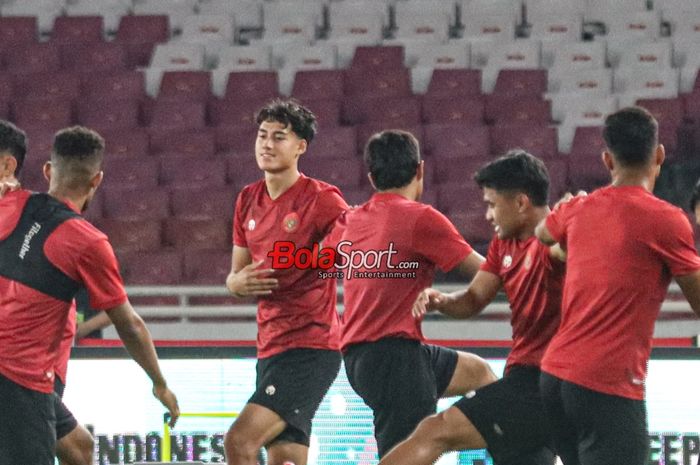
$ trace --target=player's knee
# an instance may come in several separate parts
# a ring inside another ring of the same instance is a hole
[[[224,439],[224,448],[229,461],[233,458],[244,458],[247,460],[254,460],[257,456],[260,445],[256,444],[255,441],[237,431],[232,427],[227,433]]]
[[[439,413],[428,417],[421,421],[413,435],[416,438],[427,443],[441,451],[450,450],[451,446],[455,443],[454,433],[443,413]]]
[[[83,456],[87,465],[93,465],[94,457],[95,444],[94,439],[91,435],[87,435],[81,439],[79,446]]]

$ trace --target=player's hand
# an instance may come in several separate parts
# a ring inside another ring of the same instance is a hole
[[[177,399],[175,395],[166,385],[159,386],[153,385],[153,394],[170,413],[170,418],[169,425],[172,429],[179,418],[180,412]]]
[[[421,318],[428,312],[436,309],[436,306],[440,304],[444,299],[444,294],[437,290],[432,288],[427,288],[420,293],[412,308],[412,313],[415,319]]]
[[[270,274],[274,272],[274,269],[258,269],[265,262],[261,261],[257,261],[246,266],[236,273],[232,273],[228,276],[226,284],[230,292],[236,296],[244,297],[251,296],[270,295],[274,289],[278,288],[278,279],[269,277]]]
[[[21,185],[20,184],[17,180],[7,180],[9,181],[4,181],[0,182],[0,198],[1,198],[8,192],[14,191],[20,189]]]
[[[587,196],[587,192],[583,191],[584,190],[579,190],[575,195],[570,192],[568,192],[558,201],[556,203],[553,208],[555,210],[559,208],[563,204],[567,203],[576,197],[580,197]]]

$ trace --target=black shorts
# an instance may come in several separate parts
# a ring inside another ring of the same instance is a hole
[[[540,369],[536,367],[516,365],[511,367],[505,376],[499,380],[470,393],[454,404],[473,424],[487,443],[488,449],[496,464],[515,463],[533,465],[551,465],[555,463],[552,440],[548,428],[539,390]]]
[[[339,372],[341,361],[340,353],[332,350],[308,349],[290,349],[271,357],[257,360],[256,390],[248,402],[263,406],[277,413],[287,424],[287,428],[272,441],[287,441],[309,446],[312,420],[322,400]]]
[[[62,401],[63,394],[65,387],[64,383],[56,375],[54,385],[54,391],[56,395],[55,399],[56,431],[56,439],[59,440],[67,435],[77,427],[78,423],[72,413]]]
[[[394,446],[408,437],[422,420],[436,411],[437,402],[449,385],[457,365],[457,352],[451,349],[423,344],[419,341],[399,338],[386,338],[375,342],[355,344],[348,347],[343,356],[348,380],[355,391],[373,411],[375,434],[380,459]]]
[[[565,381],[542,372],[540,387],[546,413],[551,426],[554,442],[558,453],[565,465],[647,465],[649,456],[649,444],[647,427],[645,402],[597,392],[576,384]]]
[[[47,394],[25,388],[0,375],[0,465],[53,465],[55,453],[55,424],[54,403],[55,393]]]

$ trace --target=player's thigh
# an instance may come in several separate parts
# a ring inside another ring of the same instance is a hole
[[[70,432],[57,440],[56,447],[56,454],[59,460],[62,465],[89,465],[93,463],[92,457],[94,448],[94,441],[92,436],[89,431],[80,425],[76,425]]]
[[[467,392],[474,390],[491,383],[498,379],[486,361],[478,356],[467,352],[457,351],[457,362],[453,374],[447,387],[441,397],[448,397],[458,395],[462,395]]]
[[[232,425],[227,435],[227,439],[235,445],[246,444],[252,448],[259,449],[273,440],[286,428],[287,424],[277,413],[264,406],[248,402]]]

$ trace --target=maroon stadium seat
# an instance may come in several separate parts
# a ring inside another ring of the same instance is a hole
[[[533,125],[520,125],[497,125],[490,128],[491,136],[491,150],[496,154],[501,155],[510,150],[518,148],[525,150],[538,157],[552,157],[558,154],[557,145],[557,128],[550,126],[533,124]]]
[[[303,155],[303,159],[314,159],[330,157],[345,158],[356,158],[357,150],[357,137],[355,128],[350,126],[340,126],[336,127],[328,127],[319,131],[313,140],[308,146],[307,153]]]
[[[181,102],[157,99],[154,103],[151,116],[149,120],[149,126],[154,129],[161,130],[191,130],[205,127],[205,104],[200,102]]]
[[[38,42],[39,36],[37,17],[11,17],[0,17],[0,43],[3,46],[26,44]]]
[[[352,97],[373,97],[377,98],[384,97],[399,97],[412,95],[410,75],[410,71],[402,67],[392,69],[379,69],[375,70],[359,69],[351,69],[347,70],[345,87],[346,95]]]
[[[382,122],[388,129],[397,126],[402,126],[419,124],[421,120],[421,109],[419,100],[415,97],[409,96],[404,97],[387,97],[383,98],[365,97],[347,97],[343,103],[343,118],[344,122],[354,125],[370,122]]]
[[[547,72],[543,70],[507,69],[499,71],[494,90],[494,94],[509,95],[542,95],[547,89]]]
[[[115,250],[124,252],[137,251],[149,252],[161,249],[161,242],[162,228],[160,220],[146,220],[134,221],[115,219],[101,219],[94,224],[109,237],[110,242]]]
[[[225,282],[228,275],[231,269],[231,254],[229,248],[220,250],[208,250],[186,251],[184,254],[184,279],[188,284],[203,285],[220,285]]]
[[[170,193],[172,210],[174,216],[179,218],[203,220],[218,218],[224,218],[231,219],[233,216],[236,194],[234,190],[229,187],[219,188],[183,186],[179,188],[173,188]]]
[[[364,179],[364,168],[362,160],[358,158],[335,158],[331,157],[319,158],[313,160],[309,159],[304,160],[303,156],[299,164],[300,170],[306,175],[334,185],[340,188],[360,186]]]
[[[112,74],[101,74],[97,76],[93,73],[87,73],[82,76],[83,86],[83,94],[88,98],[93,100],[100,99],[104,99],[110,101],[125,99],[126,100],[139,100],[145,97],[145,78],[143,73],[138,71],[128,71]]]
[[[78,120],[81,124],[96,130],[101,133],[135,128],[139,126],[139,102],[131,100],[118,100],[110,101],[104,100],[81,100],[78,104]]]
[[[426,95],[423,100],[422,111],[423,117],[423,121],[428,124],[435,123],[456,123],[468,125],[480,125],[484,124],[484,106],[483,97],[479,96],[467,96],[457,95],[453,97],[437,97]]]
[[[107,156],[105,159],[105,176],[103,182],[105,186],[128,188],[152,188],[157,185],[159,177],[159,163],[158,159],[140,157],[136,158],[121,156]]]
[[[13,111],[17,125],[23,128],[28,128],[33,127],[56,131],[71,125],[73,121],[73,108],[70,100],[53,99],[45,100],[32,99],[15,103]]]
[[[412,125],[398,125],[392,128],[387,128],[383,122],[371,122],[357,126],[357,146],[358,152],[362,153],[369,138],[376,133],[388,129],[400,129],[412,133],[418,140],[421,147],[423,146],[423,128],[420,124]]]
[[[312,100],[308,99],[300,101],[302,104],[314,113],[320,131],[338,126],[340,124],[341,116],[341,104],[339,100],[329,99]]]
[[[472,179],[472,176],[464,175],[464,182],[453,182],[442,184],[437,187],[438,195],[438,204],[440,211],[451,213],[454,212],[461,212],[485,215],[486,205],[483,200],[483,195],[482,191]]]
[[[107,161],[111,157],[124,158],[140,158],[149,155],[149,135],[145,129],[131,129],[129,130],[112,130],[101,133],[105,140],[106,146],[105,152]]]
[[[40,99],[73,100],[79,97],[81,93],[80,82],[80,78],[76,73],[66,72],[42,72],[15,76],[15,92],[18,97],[26,99],[30,99],[35,98]]]
[[[60,59],[60,49],[56,44],[50,43],[30,43],[11,47],[5,49],[4,57],[6,69],[13,74],[20,74],[51,72],[58,72],[61,66]]]
[[[432,75],[425,97],[442,98],[448,98],[458,96],[477,96],[481,94],[481,71],[477,70],[457,69],[434,69]]]
[[[404,67],[404,51],[403,47],[397,46],[361,46],[356,48],[351,64],[352,69],[362,70],[372,72],[379,69],[390,70]]]
[[[164,222],[164,238],[167,245],[175,247],[180,250],[221,249],[225,249],[231,246],[231,225],[229,220],[223,218],[213,219],[199,220],[179,218],[170,218]]]
[[[104,21],[102,16],[59,16],[55,19],[51,37],[51,42],[63,44],[79,44],[103,41],[104,31]]]
[[[546,124],[551,123],[551,102],[538,96],[515,96],[494,95],[486,97],[486,102],[485,117],[488,124]]]
[[[424,150],[432,155],[435,159],[448,158],[463,157],[484,159],[488,158],[491,152],[490,148],[489,129],[485,126],[470,126],[454,123],[449,124],[432,124],[424,126],[425,142]]]
[[[121,188],[117,185],[103,190],[103,216],[106,218],[111,218],[123,220],[157,220],[164,219],[170,216],[169,194],[165,188]]]
[[[155,44],[168,41],[169,37],[169,21],[167,16],[163,15],[128,15],[121,17],[117,31],[115,41],[126,46],[127,56],[127,63],[130,68],[140,66],[144,67],[148,65]]]
[[[126,71],[127,67],[126,54],[122,45],[112,42],[96,42],[88,44],[77,44],[63,45],[60,47],[61,53],[61,64],[64,69],[78,70],[89,74],[89,78],[104,85],[101,79],[95,79],[95,72],[106,73],[116,73]]]
[[[444,157],[434,162],[435,166],[435,172],[436,182],[440,184],[461,182],[462,183],[470,183],[474,173],[487,161],[481,158],[463,157],[458,156],[448,158]]]
[[[14,87],[13,80],[10,76],[6,74],[0,73],[0,101],[9,102],[13,98],[14,94]]]
[[[216,151],[215,135],[213,131],[207,129],[193,132],[166,132],[162,133],[151,131],[150,136],[150,147],[151,153],[162,153],[188,155],[195,158],[207,158],[213,155]]]
[[[226,162],[223,158],[206,159],[190,156],[161,157],[161,181],[174,187],[177,186],[199,186],[222,187],[226,185]]]
[[[158,98],[204,102],[211,98],[211,73],[206,71],[167,71],[163,73]]]
[[[263,178],[263,173],[259,168],[256,162],[252,148],[249,157],[246,159],[236,158],[232,157],[227,159],[227,176],[229,183],[234,185],[236,192],[245,186],[254,182],[258,181]]]
[[[448,216],[457,229],[469,243],[473,245],[478,244],[483,244],[489,242],[495,234],[493,227],[488,222],[485,218],[485,213],[458,212],[449,213]]]
[[[310,70],[308,71],[298,71],[295,76],[292,93],[292,96],[301,100],[334,99],[339,99],[343,97],[344,93],[344,85],[345,75],[343,70]]]
[[[257,112],[264,104],[266,100],[254,100],[235,102],[217,99],[213,99],[208,102],[208,114],[210,123],[215,126],[239,126],[253,127],[257,128],[255,121],[255,116]]]
[[[273,71],[249,71],[245,72],[233,72],[229,74],[223,100],[232,102],[249,101],[265,101],[279,96],[279,89],[277,73]]]
[[[182,254],[178,251],[171,250],[167,251],[146,251],[137,253],[133,252],[120,254],[119,259],[125,283],[129,285],[174,285],[181,284],[183,280],[183,271]]]

